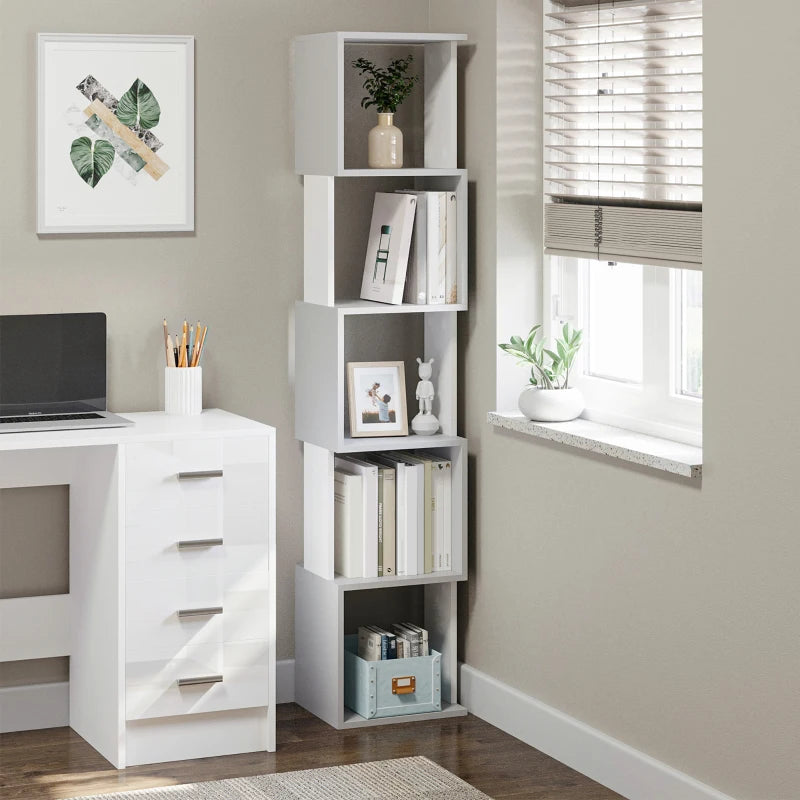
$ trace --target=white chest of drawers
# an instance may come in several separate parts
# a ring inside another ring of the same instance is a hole
[[[160,413],[122,414],[137,423],[131,428],[0,436],[0,487],[70,483],[70,595],[52,600],[52,611],[62,616],[57,627],[70,629],[57,654],[71,655],[69,724],[117,767],[182,759],[275,749],[275,429],[214,409],[196,417],[169,417]],[[44,642],[40,654],[50,655]]]

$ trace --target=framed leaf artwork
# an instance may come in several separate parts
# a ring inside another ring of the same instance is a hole
[[[84,34],[38,34],[37,109],[37,230],[38,234],[70,233],[172,231],[194,231],[194,36],[88,35]]]

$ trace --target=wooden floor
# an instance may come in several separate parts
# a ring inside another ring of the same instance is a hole
[[[294,704],[278,705],[277,752],[249,754],[145,766],[117,771],[70,728],[62,728],[0,735],[0,799],[5,800],[49,800],[217,779],[296,770],[424,754],[496,800],[620,800],[620,796],[473,716],[387,726],[342,732],[336,731]]]

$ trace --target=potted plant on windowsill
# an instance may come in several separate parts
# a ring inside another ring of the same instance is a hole
[[[378,125],[371,129],[368,136],[368,164],[370,168],[401,168],[403,164],[403,132],[393,124],[393,119],[398,107],[408,96],[419,79],[417,75],[406,75],[413,60],[413,54],[405,57],[392,60],[384,69],[364,57],[353,60],[352,66],[358,70],[360,76],[367,75],[362,86],[368,93],[361,101],[361,106],[365,109],[375,105],[378,113]]]
[[[542,324],[532,326],[526,340],[519,336],[512,336],[509,342],[499,344],[500,349],[517,359],[519,363],[530,364],[530,385],[523,389],[518,402],[521,413],[529,420],[547,422],[559,422],[572,420],[579,416],[584,408],[584,398],[579,389],[569,386],[570,372],[575,358],[582,344],[582,330],[572,330],[567,323],[562,327],[562,338],[556,339],[554,351],[546,348],[541,334]]]

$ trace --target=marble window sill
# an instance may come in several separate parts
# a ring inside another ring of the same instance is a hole
[[[501,428],[626,461],[693,479],[699,479],[702,475],[702,448],[602,424],[579,418],[570,422],[556,423],[533,422],[519,415],[489,411],[488,423]]]

